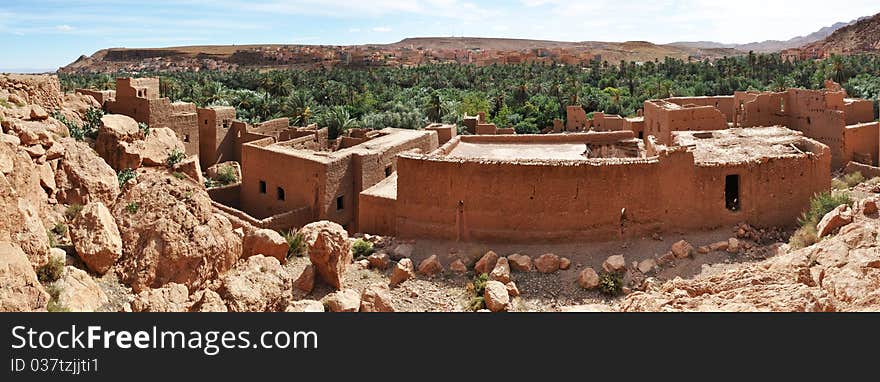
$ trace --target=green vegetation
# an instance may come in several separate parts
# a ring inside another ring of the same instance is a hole
[[[54,285],[50,285],[47,289],[48,294],[50,295],[50,299],[47,305],[47,312],[70,312],[69,308],[63,306],[58,300],[61,292],[59,288]]]
[[[307,247],[304,236],[298,229],[292,229],[287,231],[282,232],[282,236],[284,237],[288,244],[288,251],[287,258],[304,256],[307,252]]]
[[[129,213],[130,214],[136,214],[139,208],[139,203],[137,202],[129,202],[125,207],[125,211]]]
[[[132,168],[127,168],[122,170],[117,173],[117,177],[120,188],[123,188],[126,183],[131,180],[136,178],[136,173]]]
[[[598,290],[602,293],[609,296],[615,296],[619,295],[622,291],[623,285],[623,279],[621,273],[611,272],[603,272],[600,275]]]
[[[145,137],[149,136],[150,132],[150,128],[148,124],[142,122],[138,122],[138,127],[143,136]]]
[[[179,180],[182,180],[187,177],[186,176],[184,173],[175,171],[175,172],[172,173],[172,176]]]
[[[824,60],[785,61],[777,54],[750,54],[713,61],[683,60],[670,58],[641,63],[593,61],[583,67],[546,64],[492,65],[487,66],[432,64],[413,67],[389,67],[362,69],[341,67],[316,70],[296,70],[163,73],[137,73],[138,76],[159,76],[161,83],[161,93],[172,100],[193,102],[200,106],[227,105],[236,107],[238,118],[248,122],[258,122],[277,117],[291,117],[294,124],[303,125],[314,122],[331,129],[331,138],[351,127],[377,128],[392,127],[419,129],[429,122],[460,123],[462,115],[486,112],[489,119],[500,127],[514,127],[518,132],[531,133],[552,125],[553,118],[564,118],[566,105],[580,105],[588,113],[598,111],[633,116],[646,99],[679,96],[727,95],[744,90],[778,90],[789,86],[815,89],[824,87],[824,79],[832,79],[842,84],[851,96],[873,99],[880,97],[880,57],[869,55],[834,57]],[[102,89],[112,88],[113,77],[132,73],[107,74],[60,74],[64,90],[82,87]]]
[[[59,236],[62,236],[66,234],[68,229],[67,225],[63,223],[60,222],[55,224],[52,230],[52,232]]]
[[[57,280],[61,277],[64,270],[64,260],[57,257],[50,257],[48,263],[42,266],[37,269],[37,276],[39,280],[43,283],[49,283],[53,282]]]
[[[64,214],[67,220],[70,221],[74,220],[79,214],[83,208],[84,207],[80,204],[70,204],[66,209]]]
[[[169,167],[173,167],[185,159],[185,154],[179,150],[175,149],[169,154],[169,155],[166,160],[166,165]]]
[[[850,194],[846,192],[833,191],[831,192],[824,192],[816,195],[811,199],[809,209],[802,214],[798,221],[800,228],[793,233],[789,240],[789,244],[793,249],[802,248],[818,242],[817,226],[822,217],[835,208],[843,204],[852,205],[852,200]]]
[[[373,243],[369,242],[362,239],[357,239],[352,246],[352,252],[355,259],[365,258],[370,255],[374,252]]]
[[[473,291],[473,297],[470,299],[466,308],[471,311],[475,311],[486,308],[484,294],[486,285],[489,280],[488,274],[484,273],[475,276],[472,282],[468,287]]]
[[[217,181],[222,185],[228,185],[234,183],[238,181],[235,170],[234,166],[226,165],[221,168],[218,172],[217,177]]]
[[[97,137],[98,131],[102,123],[101,118],[104,114],[100,108],[91,107],[86,111],[84,121],[81,126],[74,121],[68,119],[58,110],[53,110],[50,114],[51,117],[57,120],[66,126],[70,132],[70,136],[79,141],[83,141],[87,138],[94,139]]]
[[[46,230],[46,232],[49,248],[53,248],[57,246],[57,239],[54,232],[51,230]]]

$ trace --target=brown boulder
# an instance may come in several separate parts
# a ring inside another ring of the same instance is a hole
[[[600,281],[599,276],[595,270],[591,267],[587,267],[579,273],[577,280],[579,286],[585,289],[594,289],[598,287]]]
[[[412,260],[408,258],[404,258],[399,261],[393,269],[390,279],[390,286],[395,286],[405,281],[415,277]]]
[[[456,259],[456,260],[449,264],[449,270],[455,273],[463,274],[467,272],[467,267],[461,259]]]
[[[443,267],[438,258],[437,255],[432,255],[425,259],[419,264],[418,268],[418,272],[423,275],[429,277],[433,277],[443,271]]]
[[[674,254],[676,258],[683,258],[691,256],[694,250],[693,246],[685,240],[680,240],[672,245],[671,250],[673,254]]]
[[[506,284],[497,281],[491,280],[485,284],[484,299],[487,308],[493,312],[506,311],[509,307],[510,298]]]
[[[71,240],[80,259],[93,271],[99,274],[104,274],[112,267],[122,254],[122,241],[118,227],[109,209],[100,202],[94,202],[85,206],[71,224],[69,231]]]
[[[108,206],[112,205],[120,192],[119,184],[116,172],[85,143],[66,138],[60,142],[65,149],[64,156],[60,161],[55,176],[57,190],[56,197],[59,202],[67,204],[74,204],[85,205],[92,202],[101,202]]]
[[[554,254],[550,253],[546,253],[533,260],[533,263],[538,272],[545,273],[551,273],[555,272],[559,269],[560,261],[558,256]]]
[[[655,260],[651,258],[648,258],[638,263],[637,267],[640,272],[644,274],[647,274],[654,270],[654,269],[657,265]]]
[[[0,312],[45,311],[50,297],[38,280],[36,274],[27,257],[20,249],[8,242],[0,242]]]
[[[494,251],[489,251],[481,257],[476,263],[474,267],[476,274],[480,274],[487,273],[487,274],[493,270],[499,257]]]
[[[709,249],[712,251],[724,251],[728,250],[729,242],[725,240],[726,241],[721,241],[713,243],[709,245]]]
[[[208,178],[217,179],[222,171],[229,167],[232,167],[232,172],[236,179],[240,181],[242,178],[241,168],[238,162],[232,161],[228,161],[224,162],[218,163],[207,168],[205,172]]]
[[[232,268],[242,252],[241,238],[233,232],[233,227],[227,218],[214,214],[210,199],[204,189],[188,179],[178,179],[163,170],[144,170],[139,173],[137,183],[127,187],[113,207],[113,212],[123,243],[123,255],[117,263],[121,281],[131,286],[136,292],[148,288],[156,288],[170,282],[181,283],[192,289],[201,289],[205,281],[217,279],[219,275]]]
[[[502,283],[506,283],[510,282],[510,269],[507,258],[501,257],[503,258],[499,258],[494,269],[490,272],[489,277],[492,280],[498,281]]]
[[[201,290],[194,293],[189,299],[190,306],[189,311],[194,312],[227,312],[228,310],[225,303],[220,295],[216,292],[212,290]]]
[[[174,165],[173,170],[176,172],[181,173],[187,176],[194,181],[199,184],[205,184],[205,180],[202,174],[198,156],[197,155],[193,155],[184,159],[180,162]]]
[[[52,284],[55,289],[59,291],[57,302],[62,306],[73,312],[93,312],[109,302],[108,297],[92,278],[89,274],[82,270],[71,266],[65,266],[64,271],[60,279],[56,281]]]
[[[294,287],[299,290],[307,294],[311,293],[314,287],[315,275],[315,266],[310,264],[305,267],[300,275],[294,282]]]
[[[287,312],[325,312],[324,304],[319,301],[313,300],[299,300],[291,302],[285,310]]]
[[[348,264],[352,263],[351,245],[346,231],[339,224],[328,221],[318,221],[302,227],[300,231],[303,235],[311,263],[315,265],[319,278],[329,285],[338,290],[343,288],[343,275]]]
[[[515,271],[526,272],[531,272],[533,268],[532,261],[530,257],[526,255],[514,254],[507,257],[509,262],[510,268]]]
[[[259,229],[251,231],[247,231],[243,240],[243,250],[242,257],[244,258],[260,254],[270,257],[274,257],[282,263],[286,263],[289,249],[289,245],[284,237],[276,231],[268,229]]]
[[[625,258],[621,255],[612,255],[605,260],[602,265],[603,269],[607,272],[620,272],[626,270],[626,263]]]
[[[865,216],[871,217],[878,213],[878,202],[880,202],[880,198],[874,197],[870,197],[860,201],[859,205],[862,213]]]
[[[852,222],[853,218],[851,209],[846,205],[841,205],[824,215],[817,225],[817,237],[823,237],[833,232],[839,228]]]
[[[740,243],[738,239],[734,238],[729,238],[728,241],[727,252],[730,253],[738,253],[740,249]]]
[[[253,312],[280,311],[284,309],[291,298],[291,292],[292,282],[290,274],[281,266],[277,259],[260,255],[256,255],[248,258],[238,264],[221,278],[221,286],[218,292],[226,303],[229,310],[235,312]]]
[[[561,257],[560,260],[559,269],[562,270],[568,270],[571,265],[571,260],[565,257]]]
[[[172,129],[165,127],[151,128],[146,136],[140,130],[136,121],[128,116],[109,114],[102,117],[102,125],[99,129],[95,149],[114,169],[119,170],[130,168],[134,169],[144,166],[164,166],[169,156],[175,151],[183,153],[185,148]]]
[[[365,289],[361,296],[360,308],[360,312],[394,312],[395,310],[393,304],[392,296],[387,285],[379,284],[374,284]]]
[[[327,295],[322,301],[325,307],[332,312],[357,312],[361,304],[360,293],[353,289],[344,289]]]
[[[189,310],[188,301],[188,290],[185,285],[174,283],[170,283],[161,288],[144,290],[139,293],[131,304],[132,311],[137,312],[185,312]]]
[[[48,112],[42,107],[38,105],[31,105],[30,108],[29,116],[31,120],[46,120],[49,116]]]
[[[390,264],[390,257],[387,253],[383,252],[377,252],[379,253],[374,253],[367,257],[367,261],[369,262],[369,266],[374,269],[384,270],[387,269]]]
[[[520,295],[520,293],[516,285],[513,281],[510,281],[505,284],[507,290],[510,297],[516,297]]]

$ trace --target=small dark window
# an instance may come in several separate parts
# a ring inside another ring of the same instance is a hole
[[[283,188],[279,187],[277,187],[277,200],[284,201],[285,199],[285,192]]]
[[[340,211],[344,209],[344,196],[338,196],[336,199],[336,207],[337,211]]]
[[[204,123],[206,126],[208,124],[208,120],[206,119]]]
[[[190,141],[190,135],[188,134],[184,134],[184,142],[189,143]]]
[[[739,183],[739,175],[727,175],[725,179],[725,205],[728,210],[734,211],[738,211],[740,208]]]
[[[393,171],[392,166],[390,165],[385,168],[385,177],[387,177],[391,175]]]
[[[638,131],[638,139],[644,139],[644,132],[640,131],[639,133]]]
[[[259,192],[265,194],[267,190],[267,186],[265,181],[259,181]]]
[[[807,117],[807,124],[810,125],[811,123],[811,117]]]

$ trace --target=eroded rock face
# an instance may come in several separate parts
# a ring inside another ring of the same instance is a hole
[[[40,218],[40,211],[39,206],[46,204],[47,196],[40,183],[39,171],[27,155],[11,142],[5,141],[0,141],[0,241],[5,241],[13,243],[23,251],[34,266],[44,265],[47,260],[49,245],[46,229]],[[0,133],[0,136],[8,137],[8,135]]]
[[[352,262],[351,245],[346,231],[339,224],[328,221],[318,221],[300,228],[307,246],[310,260],[315,267],[320,279],[329,285],[337,289],[343,289],[343,276],[347,265]]]
[[[480,274],[487,273],[491,272],[494,268],[499,257],[494,251],[489,251],[481,257],[476,263],[474,267],[476,274]]]
[[[69,230],[70,236],[79,257],[91,270],[99,274],[104,274],[111,268],[122,254],[122,240],[120,236],[118,227],[109,209],[101,202],[87,204],[74,220]]]
[[[405,281],[415,277],[415,275],[412,260],[408,258],[404,258],[399,261],[395,266],[392,271],[390,279],[390,286],[396,286]]]
[[[45,311],[50,297],[40,283],[27,257],[19,248],[14,246],[9,242],[0,242],[0,311],[5,312]]]
[[[144,166],[160,166],[165,165],[169,155],[176,151],[182,153],[186,150],[172,129],[163,127],[151,128],[146,136],[138,127],[138,123],[132,118],[122,115],[109,114],[102,117],[102,125],[99,129],[96,141],[95,148],[99,155],[117,171],[127,168],[135,169]]]
[[[89,274],[82,270],[71,266],[65,266],[64,271],[60,279],[52,284],[59,291],[57,300],[60,305],[72,312],[93,312],[109,302],[108,297]]]
[[[841,205],[824,215],[817,225],[817,236],[820,237],[828,235],[839,228],[852,222],[853,218],[852,210],[846,205]]]
[[[250,232],[246,232],[243,242],[243,257],[247,257],[260,254],[270,257],[273,257],[283,263],[287,261],[287,257],[289,246],[284,237],[276,231],[268,229],[258,229]]]
[[[291,275],[283,269],[277,259],[260,255],[256,255],[246,259],[222,277],[222,285],[219,291],[220,296],[224,299],[230,311],[239,312],[252,312],[279,311],[283,310],[291,299],[291,292],[292,284]]]
[[[395,312],[392,296],[389,287],[383,284],[376,284],[366,288],[361,296],[360,308],[360,312]]]
[[[60,141],[65,150],[64,156],[59,163],[55,176],[58,201],[67,204],[75,204],[84,205],[94,202],[101,202],[108,206],[113,204],[120,191],[116,172],[85,143],[76,141],[70,138]]]
[[[231,223],[224,217],[214,214],[206,191],[188,179],[177,179],[164,169],[140,171],[136,185],[127,187],[114,206],[113,212],[123,243],[123,254],[117,263],[117,269],[121,280],[138,292],[146,288],[156,288],[171,282],[180,283],[192,289],[200,289],[206,281],[215,279],[224,272],[232,268],[242,251],[241,238],[234,233]]]
[[[495,312],[504,311],[508,309],[510,300],[508,290],[505,284],[498,281],[491,280],[486,283],[484,294],[484,299],[486,306],[490,311]]]
[[[322,301],[327,309],[332,312],[357,312],[361,306],[360,293],[353,289],[344,289],[327,295]]]

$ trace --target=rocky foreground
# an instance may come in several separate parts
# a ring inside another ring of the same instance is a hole
[[[647,257],[635,250],[602,256],[601,266],[550,253],[528,255],[485,250],[438,255],[414,242],[368,235],[349,236],[338,224],[324,221],[312,223],[289,235],[244,225],[213,207],[205,187],[205,176],[216,177],[217,169],[202,172],[196,157],[181,157],[182,146],[170,129],[145,127],[125,116],[96,114],[97,103],[89,96],[62,94],[56,76],[0,76],[0,311],[548,311],[847,311],[880,310],[880,251],[877,247],[878,228],[877,189],[861,184],[854,206],[835,209],[819,222],[819,243],[792,251],[777,230],[759,230],[745,225],[735,227],[729,239],[703,243],[675,241],[661,254]],[[685,274],[688,263],[721,258],[733,261],[706,261],[697,274]]]

